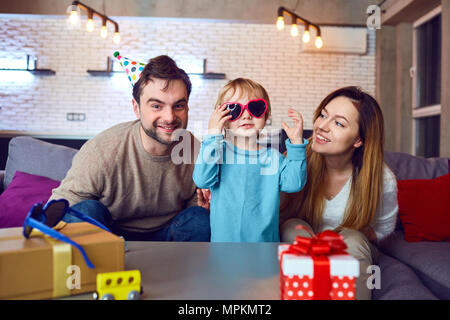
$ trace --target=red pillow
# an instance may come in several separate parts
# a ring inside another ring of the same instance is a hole
[[[399,214],[405,234],[405,240],[410,242],[423,241],[450,241],[450,174],[433,179],[407,180],[400,180],[397,182],[398,186],[398,196]]]
[[[53,189],[58,187],[61,182],[44,177],[17,171],[16,171],[12,180],[5,191],[0,196],[0,228],[18,227],[23,225],[26,215],[35,203],[39,202],[46,203],[51,195]]]

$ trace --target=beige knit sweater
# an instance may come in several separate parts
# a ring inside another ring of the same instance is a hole
[[[144,150],[139,131],[140,121],[122,123],[106,130],[87,142],[83,146],[73,159],[72,166],[58,188],[54,189],[50,199],[66,198],[71,205],[89,199],[98,200],[106,206],[111,213],[114,222],[119,228],[129,231],[138,232],[151,231],[159,229],[179,212],[188,207],[195,206],[197,201],[195,185],[192,178],[194,163],[175,165],[171,160],[171,156],[152,156]]]

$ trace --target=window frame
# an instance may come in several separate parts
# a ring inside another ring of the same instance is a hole
[[[435,8],[415,21],[413,23],[413,66],[410,71],[411,76],[412,80],[412,106],[411,104],[412,112],[412,145],[411,147],[413,155],[417,155],[417,146],[418,138],[416,134],[417,132],[417,120],[423,118],[432,116],[441,115],[441,104],[430,105],[418,108],[415,108],[416,104],[417,90],[417,53],[417,29],[422,25],[428,22],[440,14],[442,14],[442,5],[440,5]],[[442,86],[442,80],[441,82],[441,88]]]

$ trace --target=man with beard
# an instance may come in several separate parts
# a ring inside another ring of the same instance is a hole
[[[143,70],[138,81],[134,84],[132,105],[137,120],[116,125],[102,132],[86,143],[74,157],[71,168],[59,187],[53,190],[50,200],[63,198],[69,201],[71,208],[90,216],[127,240],[152,241],[210,241],[209,214],[206,203],[197,203],[196,187],[192,179],[196,155],[192,152],[192,162],[176,164],[171,160],[171,152],[179,139],[174,136],[175,130],[186,130],[188,119],[188,101],[191,90],[191,83],[187,74],[168,56],[159,56],[150,60]],[[67,213],[62,220],[69,222],[77,222],[81,220]],[[198,143],[190,133],[191,141]]]

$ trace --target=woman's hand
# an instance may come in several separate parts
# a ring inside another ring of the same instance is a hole
[[[210,206],[211,194],[209,189],[201,189],[197,188],[196,193],[197,191],[197,205],[206,209],[206,210],[210,210]]]
[[[221,134],[224,127],[226,121],[230,119],[233,116],[229,115],[226,115],[231,111],[226,108],[226,104],[223,104],[223,105],[217,108],[212,114],[209,121],[208,132],[208,134]]]
[[[289,127],[285,122],[282,122],[282,126],[290,140],[291,144],[302,144],[303,142],[303,119],[301,114],[295,110],[289,107],[288,111],[288,115],[293,121],[294,125],[293,127]]]

